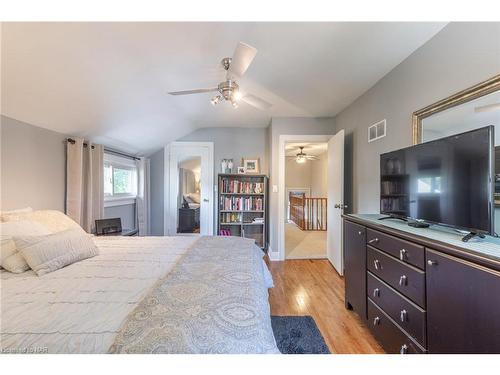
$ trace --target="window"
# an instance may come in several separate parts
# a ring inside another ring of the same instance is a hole
[[[104,158],[104,194],[106,206],[111,206],[113,202],[118,202],[122,204],[126,201],[132,201],[136,198],[137,192],[137,186],[138,182],[137,175],[137,169],[134,160],[105,153]]]

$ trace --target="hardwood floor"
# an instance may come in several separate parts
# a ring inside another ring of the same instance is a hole
[[[267,262],[273,276],[275,287],[269,290],[271,310],[272,315],[311,315],[314,319],[332,353],[383,353],[383,349],[378,344],[367,328],[363,326],[357,314],[346,309],[344,305],[344,280],[340,277],[327,260],[288,260],[281,262]]]

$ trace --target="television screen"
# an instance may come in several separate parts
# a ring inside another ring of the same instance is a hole
[[[381,180],[380,193],[380,213],[406,218],[419,219],[432,223],[442,224],[479,233],[493,233],[494,149],[494,128],[491,126],[424,143],[396,151],[382,154],[380,161]]]

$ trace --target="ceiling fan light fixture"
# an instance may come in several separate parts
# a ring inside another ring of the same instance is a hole
[[[300,164],[306,163],[307,159],[305,155],[302,155],[300,154],[296,156],[296,162]]]
[[[211,100],[211,104],[215,107],[221,100],[223,98],[219,95],[214,96]]]
[[[237,109],[239,105],[238,102],[233,100],[232,102],[231,100],[231,103],[234,109]]]
[[[240,90],[236,90],[236,92],[235,90],[232,96],[233,97],[233,101],[239,102],[242,98],[242,96],[241,92],[238,91]]]

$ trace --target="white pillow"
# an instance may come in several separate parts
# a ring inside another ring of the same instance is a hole
[[[2,216],[2,220],[5,222],[28,220],[39,223],[46,227],[51,233],[55,233],[69,229],[79,229],[84,232],[80,225],[78,224],[62,212],[55,210],[35,210],[37,211],[17,213]]]
[[[30,267],[39,276],[49,273],[66,266],[85,259],[98,255],[98,249],[92,240],[92,236],[84,232],[80,229],[71,229],[64,231],[43,236],[29,236],[13,237],[19,251]]]
[[[23,236],[30,235],[34,236],[47,235],[51,233],[46,227],[39,223],[26,220],[17,221],[0,223],[0,233],[1,237],[0,254],[0,266],[13,273],[21,273],[29,269],[29,265],[25,262],[23,257],[19,254],[14,241],[12,239],[13,236]]]
[[[192,202],[189,203],[195,203],[199,204],[200,202],[200,194],[198,193],[190,193],[186,195]]]

